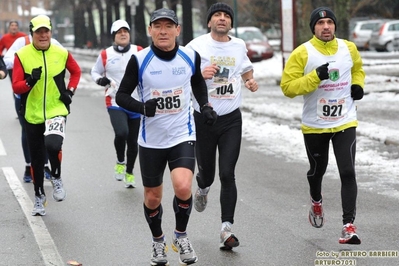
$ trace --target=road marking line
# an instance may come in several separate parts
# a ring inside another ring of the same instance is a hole
[[[2,142],[0,138],[0,156],[2,156],[7,155],[6,151]]]
[[[65,264],[62,259],[48,230],[41,216],[32,216],[31,212],[33,204],[12,167],[3,167],[2,169],[12,191],[19,203],[27,219],[32,230],[37,243],[42,254],[43,259],[46,266],[63,265]]]

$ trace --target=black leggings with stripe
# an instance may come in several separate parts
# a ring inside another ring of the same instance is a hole
[[[35,195],[38,196],[41,194],[45,194],[43,183],[44,181],[44,165],[45,155],[47,151],[51,167],[51,171],[52,177],[59,178],[61,175],[62,147],[64,138],[60,135],[52,134],[44,136],[45,128],[45,123],[37,124],[32,124],[26,121],[25,122],[25,127],[27,136],[27,140],[31,159],[31,172],[34,184]]]
[[[310,134],[304,134],[304,139],[306,150],[310,165],[310,169],[307,173],[307,177],[310,187],[310,194],[313,199],[317,201],[321,199],[322,195],[322,180],[327,168],[329,157],[329,146],[331,140],[341,181],[341,199],[343,214],[343,224],[351,223],[355,220],[356,212],[357,186],[355,168],[356,140],[356,128],[352,127],[336,133]]]

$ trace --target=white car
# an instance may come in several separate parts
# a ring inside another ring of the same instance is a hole
[[[399,20],[390,20],[383,23],[382,23],[380,27],[376,29],[374,29],[371,35],[370,44],[370,48],[375,50],[378,51],[386,51],[391,52],[397,49],[395,45],[395,39],[397,39],[399,35]]]
[[[384,21],[380,19],[376,19],[374,20],[365,20],[357,21],[353,24],[351,29],[350,30],[349,40],[355,43],[356,45],[359,50],[368,50],[369,48],[369,43],[370,39],[373,29],[378,28],[383,22]]]

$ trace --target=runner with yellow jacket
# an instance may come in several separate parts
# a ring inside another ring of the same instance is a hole
[[[289,57],[284,69],[280,86],[285,96],[292,98],[303,94],[304,103],[302,114],[302,131],[310,166],[307,176],[310,188],[310,203],[309,220],[312,226],[318,228],[322,227],[324,223],[322,188],[322,180],[328,164],[329,144],[331,140],[339,172],[341,184],[342,219],[343,223],[342,234],[338,242],[342,244],[360,244],[360,239],[356,233],[356,228],[353,224],[356,214],[357,186],[355,168],[356,142],[356,129],[358,125],[355,100],[362,100],[365,76],[362,64],[362,59],[354,43],[334,37],[337,25],[336,17],[331,9],[327,7],[319,7],[312,11],[310,18],[310,28],[313,34],[313,38],[296,48]]]
[[[72,97],[79,82],[81,73],[80,68],[72,56],[65,48],[51,44],[52,26],[50,19],[44,15],[39,15],[30,21],[30,32],[32,36],[32,43],[23,47],[16,52],[14,62],[14,71],[12,81],[13,92],[21,95],[21,111],[26,121],[25,125],[29,150],[31,158],[31,172],[34,183],[35,201],[32,215],[45,215],[46,198],[43,184],[45,151],[47,151],[50,160],[54,200],[61,201],[65,199],[66,194],[61,177],[62,146],[65,135],[66,118],[69,113],[69,107],[72,101]],[[65,83],[66,69],[70,74],[68,86]]]

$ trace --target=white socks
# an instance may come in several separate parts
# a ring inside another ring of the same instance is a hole
[[[210,189],[210,187],[207,187],[203,189],[201,188],[199,188],[200,194],[203,195],[207,195]]]
[[[232,224],[229,222],[223,222],[222,225],[221,231],[224,231],[225,228],[227,228],[229,232],[231,230]]]

